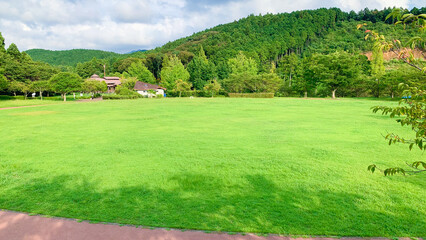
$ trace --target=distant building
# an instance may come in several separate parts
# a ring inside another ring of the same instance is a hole
[[[160,95],[164,96],[164,95],[166,88],[161,87],[157,85],[146,83],[139,81],[137,81],[134,88],[138,93],[144,96],[152,97],[155,94],[150,93],[149,90],[152,90],[156,92],[155,95]]]
[[[114,93],[117,86],[122,84],[119,77],[109,77],[99,78],[101,77],[95,74],[90,77],[91,80],[95,80],[102,81],[106,83],[108,88],[108,93]]]

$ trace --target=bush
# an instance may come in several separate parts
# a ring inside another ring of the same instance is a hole
[[[186,91],[182,92],[182,97],[192,97],[190,96],[197,97],[206,97],[210,98],[211,96],[211,92],[209,92],[202,90],[192,90],[190,91]],[[168,90],[166,94],[168,98],[169,97],[179,97],[179,92],[174,90]],[[219,93],[214,95],[215,97],[222,96],[226,96],[226,94],[225,92],[221,90]]]
[[[234,98],[274,98],[274,93],[228,93],[229,97]]]
[[[125,87],[119,86],[117,86],[116,90],[116,94],[121,95],[129,96],[134,95],[140,95],[140,94],[136,92]]]

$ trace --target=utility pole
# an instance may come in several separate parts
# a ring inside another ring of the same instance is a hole
[[[105,64],[103,65],[104,69],[104,79],[106,76],[106,65]]]

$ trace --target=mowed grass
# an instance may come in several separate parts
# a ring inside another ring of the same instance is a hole
[[[408,147],[399,145],[388,146],[381,134],[396,132],[410,136],[411,130],[397,125],[394,119],[371,113],[370,106],[395,103],[360,100],[275,99],[147,99],[65,104],[0,111],[0,208],[61,217],[149,226],[220,231],[274,233],[288,235],[371,236],[426,236],[426,175],[385,177],[367,172],[367,166],[373,162],[381,166],[404,166],[406,162],[425,160],[426,156],[418,150],[408,151]]]
[[[31,99],[28,100],[0,100],[0,108],[20,107],[25,106],[48,105],[53,104],[60,104],[63,102],[49,100]]]

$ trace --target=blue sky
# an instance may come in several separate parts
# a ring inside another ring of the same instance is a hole
[[[358,11],[367,7],[371,9],[381,9],[394,6],[408,8],[425,6],[424,1],[418,0],[326,0],[322,1],[304,0],[220,0],[213,1],[207,0],[67,0],[0,0],[0,31],[6,39],[6,45],[13,43],[17,44],[21,51],[34,48],[57,50],[80,48],[89,49],[98,49],[119,52],[123,53],[138,49],[151,49],[162,45],[168,42],[217,25],[230,22],[245,17],[250,14],[259,14],[289,12],[297,10],[312,9],[323,7],[338,7],[345,11],[353,10]]]

